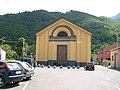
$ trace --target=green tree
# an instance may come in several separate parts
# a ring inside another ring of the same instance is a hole
[[[6,52],[6,58],[7,60],[16,59],[17,55],[16,56],[14,52],[16,51],[12,50],[12,47],[10,45],[6,44],[5,43],[2,47]]]
[[[19,40],[16,46],[16,49],[15,50],[17,54],[19,57],[20,59],[20,57],[24,57],[25,56],[25,52],[26,48],[25,48],[27,44],[25,41],[25,38],[21,37],[23,38],[19,38]]]
[[[35,52],[36,48],[34,44],[32,45],[28,45],[27,49],[27,53],[29,56],[32,52],[33,55],[35,55]]]

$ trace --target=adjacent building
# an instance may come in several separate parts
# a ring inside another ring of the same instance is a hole
[[[6,53],[0,46],[0,60],[5,60],[6,58]]]
[[[110,60],[111,59],[110,54],[110,50],[115,48],[119,46],[120,46],[120,43],[119,45],[115,44],[108,46],[104,48],[103,49],[98,51],[97,54],[97,58],[98,62],[102,62],[102,60]]]
[[[120,47],[116,48],[115,48],[111,50],[110,49],[111,55],[111,67],[115,68],[119,68],[120,70]]]
[[[75,24],[74,24],[68,20],[65,19],[65,18],[61,18],[52,24],[48,26],[42,30],[36,33],[36,60],[38,64],[51,65],[64,65],[64,66],[68,65],[72,66],[74,65],[85,66],[83,65],[87,62],[90,62],[91,58],[91,37],[92,33],[82,28]]]

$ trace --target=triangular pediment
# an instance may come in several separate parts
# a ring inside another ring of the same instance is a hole
[[[72,26],[81,30],[86,33],[90,35],[92,35],[92,33],[88,31],[77,25],[68,20],[64,18],[61,18],[59,19],[53,23],[49,25],[45,28],[36,33],[36,35],[38,35],[43,32],[47,30],[49,30],[49,28],[53,27],[57,27],[64,26],[66,23],[68,26]]]

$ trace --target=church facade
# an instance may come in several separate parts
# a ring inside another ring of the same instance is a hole
[[[66,18],[61,18],[52,24],[48,26],[42,30],[36,33],[36,60],[38,64],[51,65],[58,65],[68,66],[66,65],[75,66],[84,66],[86,62],[90,62],[91,58],[91,39],[92,33],[91,33],[84,29],[80,27],[75,24],[74,24],[68,20],[64,19]]]

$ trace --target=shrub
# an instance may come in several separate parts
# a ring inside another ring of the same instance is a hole
[[[103,60],[102,65],[106,67],[110,66],[110,60]]]

